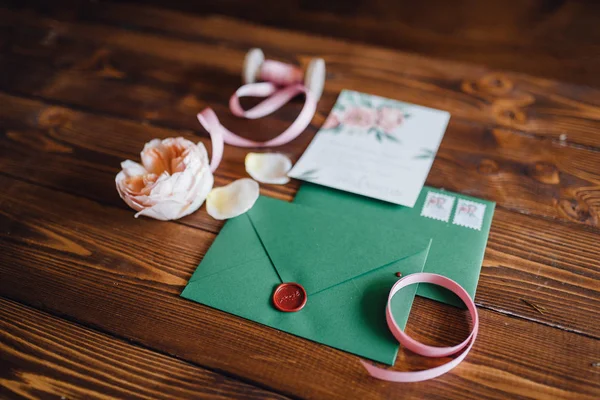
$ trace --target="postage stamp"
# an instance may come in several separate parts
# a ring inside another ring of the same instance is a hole
[[[454,215],[453,224],[462,226],[477,230],[481,230],[485,213],[486,206],[487,205],[462,199],[458,199],[456,211]]]
[[[420,215],[445,222],[448,222],[454,203],[455,197],[430,191],[427,195]]]

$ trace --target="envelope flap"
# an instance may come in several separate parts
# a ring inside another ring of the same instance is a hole
[[[397,227],[374,224],[358,223],[352,219],[330,214],[320,210],[265,197],[261,197],[247,215],[279,275],[283,282],[296,282],[301,284],[310,295],[359,276],[398,260],[411,256],[428,247],[429,239],[415,238],[407,227],[402,227],[403,232],[399,232]]]

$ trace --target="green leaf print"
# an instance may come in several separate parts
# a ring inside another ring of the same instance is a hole
[[[296,177],[296,179],[307,180],[312,180],[317,179],[317,174],[319,170],[316,168],[314,169],[310,169],[306,171],[305,171]]]

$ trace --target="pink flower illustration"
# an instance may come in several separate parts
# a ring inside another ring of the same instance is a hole
[[[370,127],[374,125],[376,121],[377,115],[376,111],[368,108],[356,107],[348,110],[345,114],[342,122],[350,126],[361,127]]]
[[[324,123],[322,127],[324,129],[332,129],[337,127],[341,124],[338,118],[335,114],[331,113],[327,118]]]
[[[377,119],[376,124],[387,133],[390,134],[398,127],[403,124],[404,118],[404,112],[400,109],[388,107],[383,107],[378,110],[377,115]]]

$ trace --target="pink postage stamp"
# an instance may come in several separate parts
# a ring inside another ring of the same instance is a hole
[[[455,198],[452,196],[447,195],[430,191],[427,195],[420,215],[445,222],[448,222],[453,206]]]
[[[485,213],[486,205],[480,203],[469,201],[470,200],[458,199],[457,208],[454,216],[453,223],[454,224],[470,228],[477,230],[481,230]]]

